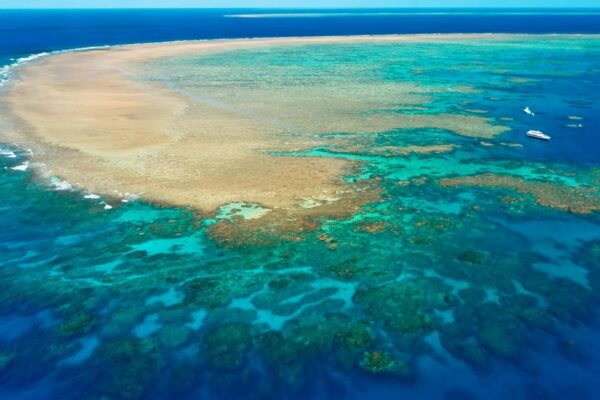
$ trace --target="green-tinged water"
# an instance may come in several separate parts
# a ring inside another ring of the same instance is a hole
[[[339,157],[360,162],[360,168],[344,178],[351,186],[370,179],[381,188],[381,196],[346,219],[322,219],[320,229],[301,233],[298,240],[258,241],[226,246],[209,235],[210,227],[225,220],[234,224],[263,219],[273,211],[258,204],[225,203],[212,219],[193,211],[92,196],[78,191],[60,190],[19,167],[29,155],[9,145],[2,145],[0,180],[0,378],[17,393],[50,394],[64,398],[366,398],[562,398],[579,386],[592,393],[592,378],[600,369],[600,348],[595,314],[600,298],[600,136],[600,38],[513,38],[421,43],[351,44],[272,47],[158,61],[140,79],[158,80],[194,101],[205,102],[278,125],[286,135],[318,137],[320,146],[293,152],[271,151],[272,157]],[[395,116],[419,115],[419,127],[392,126]],[[525,137],[528,129],[539,129],[553,136],[547,143]],[[455,115],[477,116],[477,120],[457,120]],[[428,146],[446,146],[435,151],[420,153]],[[522,112],[527,105],[536,116]],[[320,206],[307,200],[305,208]]]

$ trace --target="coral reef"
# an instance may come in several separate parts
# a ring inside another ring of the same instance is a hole
[[[472,186],[496,188],[505,188],[512,189],[522,194],[532,196],[539,205],[582,214],[588,214],[596,211],[600,211],[600,196],[597,188],[584,186],[574,187],[548,182],[530,180],[508,175],[485,174],[454,178],[445,178],[440,180],[440,184],[447,187],[466,186]]]

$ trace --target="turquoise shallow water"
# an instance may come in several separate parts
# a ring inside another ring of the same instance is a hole
[[[193,99],[243,107],[235,99],[240,87],[280,96],[284,105],[288,93],[313,93],[312,88],[358,88],[373,101],[395,99],[389,85],[411,83],[411,99],[426,97],[423,104],[405,104],[402,96],[391,108],[359,111],[380,116],[411,113],[432,117],[442,113],[483,116],[509,130],[491,139],[465,137],[441,128],[395,129],[372,133],[334,131],[314,134],[326,138],[322,146],[294,153],[272,153],[276,156],[339,157],[362,162],[361,168],[345,179],[352,184],[379,178],[381,201],[369,203],[349,218],[323,220],[319,231],[304,232],[297,241],[257,241],[229,247],[209,236],[209,227],[226,219],[235,224],[269,213],[258,205],[225,204],[214,219],[204,219],[191,210],[161,207],[137,200],[85,197],[87,193],[60,189],[18,167],[28,161],[29,153],[3,143],[0,159],[0,371],[0,394],[7,398],[380,398],[596,398],[600,393],[592,380],[600,371],[597,312],[600,289],[600,224],[598,208],[600,55],[599,38],[545,38],[471,42],[285,47],[181,58],[155,63],[141,79],[156,80]],[[448,144],[461,146],[448,153],[400,154],[394,148]],[[311,134],[291,111],[279,122],[287,135]],[[448,186],[441,180],[490,174],[476,184]],[[536,142],[523,135],[533,127],[552,134],[552,142]],[[535,118],[521,111],[527,105],[536,112]],[[266,117],[248,106],[256,118]],[[497,177],[512,177],[508,184]]]

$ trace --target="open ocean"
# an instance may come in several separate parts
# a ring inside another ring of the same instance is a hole
[[[348,182],[379,179],[383,201],[366,205],[349,220],[325,220],[320,228],[292,242],[228,247],[207,235],[212,226],[234,218],[233,206],[212,219],[199,222],[191,210],[154,205],[138,200],[104,209],[106,199],[89,197],[54,177],[44,181],[25,168],[29,153],[0,139],[0,399],[308,399],[600,399],[600,220],[598,211],[585,212],[600,203],[600,38],[589,34],[600,34],[600,9],[553,10],[425,9],[397,10],[212,10],[0,10],[0,80],[10,79],[10,66],[33,54],[87,47],[178,40],[264,37],[433,33],[555,33],[588,34],[578,38],[512,39],[466,44],[405,44],[402,51],[392,44],[299,47],[225,53],[157,62],[146,78],[192,98],[212,89],[201,85],[221,78],[221,85],[254,84],[277,93],[269,76],[285,87],[304,80],[318,86],[322,77],[336,77],[337,84],[352,88],[354,71],[381,89],[391,82],[410,82],[427,89],[431,100],[425,106],[372,112],[484,115],[510,128],[498,137],[481,141],[430,128],[375,133],[373,148],[322,146],[292,156],[339,157],[363,162],[360,170],[347,177]],[[375,152],[377,147],[441,145],[449,142],[458,146],[454,153],[401,155]],[[554,135],[550,143],[527,140],[522,133],[534,127]],[[461,177],[488,173],[489,179],[463,185]],[[450,90],[462,85],[473,86],[478,91]],[[522,112],[525,105],[536,112],[535,118]],[[458,184],[439,185],[442,177]],[[497,176],[514,177],[509,185]],[[580,208],[567,210],[570,200]]]

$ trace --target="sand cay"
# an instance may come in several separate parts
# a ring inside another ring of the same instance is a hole
[[[428,127],[445,129],[464,136],[491,138],[507,129],[484,117],[452,114],[407,114],[387,112],[398,107],[426,103],[436,88],[419,88],[409,82],[369,86],[369,82],[336,82],[333,76],[285,87],[272,82],[224,87],[205,82],[204,96],[193,96],[159,81],[142,78],[157,63],[224,52],[256,50],[265,51],[283,46],[301,46],[379,42],[471,40],[473,35],[423,36],[410,36],[228,40],[137,45],[54,54],[18,68],[2,99],[3,140],[32,148],[34,152],[33,163],[45,163],[52,173],[76,185],[98,193],[128,192],[156,202],[213,212],[225,203],[238,202],[258,203],[265,207],[287,211],[301,209],[307,198],[319,201],[325,206],[311,208],[310,213],[319,215],[340,214],[340,208],[352,210],[372,197],[357,193],[372,189],[348,185],[342,178],[356,163],[338,158],[301,157],[272,155],[312,148],[329,143],[328,133],[341,132],[348,134],[346,140],[351,144],[353,133],[383,132],[391,129]],[[218,77],[234,72],[221,65]],[[372,110],[387,110],[383,114]]]

